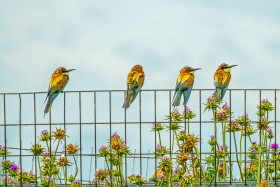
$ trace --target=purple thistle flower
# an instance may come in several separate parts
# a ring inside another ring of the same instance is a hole
[[[79,179],[75,179],[73,182],[73,184],[81,184],[80,180]]]
[[[102,145],[99,149],[99,151],[103,151],[107,149],[108,148],[104,145]]]
[[[157,150],[162,149],[164,147],[160,144],[157,145]]]
[[[113,184],[111,183],[113,182],[109,181],[104,183],[106,184],[104,185],[108,186],[109,184]]]
[[[191,109],[186,106],[185,111],[183,111],[187,114],[192,113],[192,111],[190,110]]]
[[[5,146],[0,145],[0,151],[5,149]]]
[[[43,134],[47,134],[49,132],[46,130],[44,130],[40,133]]]
[[[8,177],[4,176],[3,178],[3,182],[7,180],[9,181],[10,180],[10,176],[6,176]]]
[[[268,102],[270,101],[266,98],[264,99],[260,102],[271,104],[271,102]]]
[[[221,144],[220,148],[222,152],[223,150],[223,146]],[[226,146],[226,149],[228,149],[228,146]]]
[[[172,122],[175,122],[178,121],[174,118],[171,119]]]
[[[210,138],[213,139],[216,137],[213,135],[211,135]]]
[[[11,170],[15,170],[19,169],[17,165],[15,164],[9,169]]]
[[[186,172],[183,176],[183,178],[187,177],[191,177],[192,175],[190,173]]]
[[[32,176],[34,174],[33,171],[34,170],[30,170],[29,174],[30,173]]]
[[[250,120],[249,119],[248,114],[246,114],[246,121]],[[241,119],[245,120],[245,115],[244,115],[240,117],[243,118]]]
[[[256,149],[252,149],[251,152],[252,153],[256,153],[257,152]]]
[[[157,127],[158,126],[162,124],[160,123],[153,123],[153,128]]]
[[[123,148],[127,147],[125,142],[123,142],[122,145]]]
[[[272,149],[277,148],[279,148],[279,146],[276,142],[276,144],[271,144],[270,148]]]
[[[51,153],[49,151],[45,151],[44,153],[45,155],[49,155]]]
[[[226,102],[222,107],[223,109],[228,110],[230,109],[230,107]]]
[[[174,177],[178,176],[177,173],[173,173],[172,177]]]
[[[273,133],[271,129],[269,129],[271,128],[267,129],[267,133],[270,134],[272,134]]]
[[[256,145],[258,143],[256,142],[252,142],[252,145]]]
[[[141,178],[141,175],[137,174],[139,175],[134,176],[137,178]]]
[[[165,156],[164,156],[160,159],[164,162],[165,162],[169,160],[169,157]]]
[[[171,112],[174,114],[180,114],[177,108],[176,108]]]
[[[46,161],[50,161],[52,159],[49,157],[47,157],[43,160]]]
[[[9,161],[6,159],[5,158],[2,162],[3,165],[5,163]]]
[[[207,99],[208,102],[212,102],[214,100],[213,96],[209,96]]]
[[[20,172],[19,170],[19,173],[25,174],[26,172],[23,168]]]
[[[114,132],[111,136],[112,140],[114,138],[120,137],[117,132]]]
[[[176,168],[175,172],[177,172],[181,170],[182,170],[182,166],[181,168],[180,166]]]
[[[180,133],[181,134],[185,134],[187,132],[185,130],[181,130]]]
[[[13,184],[17,184],[17,182],[13,177],[12,182]]]
[[[100,172],[100,170],[98,169],[96,169],[95,176],[98,176]]]
[[[159,179],[166,177],[164,175],[160,173],[158,176],[158,180]]]

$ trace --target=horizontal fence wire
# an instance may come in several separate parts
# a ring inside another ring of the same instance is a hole
[[[82,184],[88,184],[89,180],[84,179],[88,174],[92,179],[96,170],[102,167],[103,162],[100,161],[97,145],[108,143],[106,142],[100,142],[98,138],[99,133],[98,129],[104,126],[109,126],[108,134],[110,142],[113,131],[113,126],[117,125],[123,127],[125,144],[129,143],[128,137],[130,132],[129,128],[133,125],[140,125],[132,130],[139,141],[139,145],[133,145],[130,147],[138,147],[139,152],[134,152],[124,157],[124,173],[125,185],[128,185],[127,180],[131,166],[130,159],[139,160],[139,174],[143,176],[145,171],[150,173],[157,173],[159,161],[157,150],[159,135],[156,130],[148,135],[145,131],[146,126],[159,123],[169,125],[176,123],[184,124],[184,130],[187,131],[187,123],[186,119],[182,122],[171,122],[172,104],[172,94],[175,89],[143,89],[138,96],[138,101],[135,100],[133,104],[138,103],[138,118],[133,121],[128,121],[130,109],[125,110],[120,107],[119,110],[123,111],[123,120],[113,121],[112,117],[116,110],[113,110],[113,94],[117,92],[125,94],[125,90],[99,90],[77,91],[63,91],[62,96],[54,100],[63,100],[63,110],[61,114],[64,120],[60,122],[53,121],[51,111],[47,117],[48,121],[42,122],[38,120],[38,110],[43,110],[38,105],[40,95],[46,94],[46,92],[0,93],[3,98],[1,109],[2,120],[0,124],[1,134],[0,145],[4,145],[11,152],[0,156],[4,159],[19,157],[18,163],[20,168],[29,164],[24,163],[25,158],[34,157],[34,167],[32,162],[32,166],[35,170],[36,181],[34,186],[39,186],[38,182],[40,171],[38,171],[38,159],[41,155],[26,154],[31,149],[24,146],[27,144],[23,138],[24,133],[34,133],[34,141],[28,143],[37,145],[39,141],[38,136],[38,128],[44,127],[48,128],[49,132],[53,132],[57,126],[62,127],[66,132],[73,127],[78,126],[78,130],[75,132],[79,146],[79,154],[76,155],[79,160],[78,164],[79,178]],[[277,119],[277,93],[280,89],[228,89],[228,103],[232,111],[232,94],[237,93],[244,95],[239,100],[240,104],[245,107],[240,107],[240,114],[245,116],[245,124],[247,123],[248,102],[252,102],[252,98],[248,96],[248,92],[256,93],[259,101],[256,105],[261,105],[263,93],[266,92],[272,93],[274,105],[274,120],[268,120],[268,124],[274,124],[275,135],[273,139],[276,145],[277,139],[277,125],[280,123]],[[206,142],[206,138],[201,135],[209,130],[202,125],[214,124],[215,119],[202,120],[206,112],[203,109],[202,94],[212,92],[214,89],[193,89],[193,92],[198,93],[198,107],[196,120],[189,121],[192,125],[198,125],[199,149],[199,155],[202,165],[206,165],[207,161],[206,156],[213,155],[217,161],[218,154],[216,148],[211,152],[203,150],[205,146],[202,141]],[[230,111],[229,119],[224,122],[229,125],[230,130],[229,137],[229,158],[226,162],[231,172],[234,167],[232,163],[240,163],[245,167],[253,161],[247,157],[249,143],[247,139],[247,124],[245,127],[245,137],[242,143],[240,140],[240,148],[245,149],[237,151],[233,142],[231,130],[233,117]],[[71,116],[67,116],[71,106],[66,101],[70,94],[74,94],[78,94],[78,121],[68,122]],[[23,122],[24,112],[23,104],[25,95],[30,95],[33,99],[33,112],[30,114],[33,118],[33,122]],[[98,112],[103,111],[105,107],[98,109],[99,96],[106,93],[108,94],[108,118],[100,121],[97,120]],[[70,157],[74,155],[67,154],[67,143],[72,139],[64,137],[63,142],[63,149],[56,152],[59,155],[53,155],[52,152],[56,147],[57,143],[55,144],[49,139],[50,158],[54,157],[58,158],[62,154]],[[162,110],[159,106],[163,102],[158,95],[162,92],[168,94],[164,101],[168,103],[168,121],[158,117],[158,112]],[[93,130],[94,141],[90,154],[82,147],[90,143],[84,140],[85,133],[83,129],[88,126]],[[147,112],[144,110],[143,93],[152,93],[152,104],[151,116],[149,120],[145,120]],[[18,126],[19,140],[18,147],[12,146],[8,146],[12,137],[8,132],[8,128],[13,128]],[[172,130],[168,129],[165,139],[169,148],[169,155],[173,155],[172,160],[176,161],[179,152],[172,152],[173,147],[172,142]],[[14,95],[18,97],[18,112],[14,111],[7,112],[7,98]],[[84,107],[82,100],[85,93],[92,93],[93,101],[93,111],[88,111]],[[224,184],[240,183],[246,185],[248,184],[247,173],[248,172],[245,168],[244,173],[243,181],[232,180],[238,173],[229,172],[229,179]],[[143,148],[148,145],[142,143],[147,137],[153,135],[153,148],[148,150]],[[278,168],[276,159],[274,163],[274,176],[269,180],[277,184],[277,176]],[[15,116],[18,113],[18,122],[7,122],[7,116]],[[93,115],[91,122],[84,122],[83,117],[85,113]],[[263,152],[261,154],[273,155],[277,149]],[[258,120],[250,120],[250,123],[256,125],[261,123],[261,118]],[[203,184],[202,171],[199,174],[199,185]],[[22,128],[34,127],[34,132],[28,132]],[[239,157],[240,154],[244,160],[233,160],[233,156]],[[215,176],[213,184],[216,185],[220,183]],[[69,176],[69,169],[65,168],[65,176]],[[8,174],[6,171],[0,175],[7,178]],[[259,142],[264,141],[260,132],[259,137]],[[144,170],[144,163],[143,159],[147,159],[146,167]],[[24,185],[22,181],[22,172],[21,172],[20,186]],[[90,165],[90,171],[85,170],[88,164]],[[90,164],[85,162],[89,156]],[[215,168],[219,167],[215,161]],[[186,108],[184,105],[184,111],[186,114]],[[113,168],[112,162],[109,168]],[[92,169],[92,158],[94,165]],[[118,99],[123,101],[123,97]],[[136,115],[137,111],[132,112]],[[148,162],[152,160],[155,162]]]

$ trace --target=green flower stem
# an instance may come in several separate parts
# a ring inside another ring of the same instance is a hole
[[[197,158],[194,164],[193,168],[195,168],[196,169],[196,173],[197,175],[197,164],[200,158],[199,155],[199,151],[195,145],[194,146],[194,150],[195,148]],[[200,172],[202,172],[202,169],[200,164]],[[195,181],[197,185],[197,181],[195,179]],[[194,171],[193,174],[194,176]]]
[[[262,145],[260,140],[259,156],[258,161],[259,162],[258,165],[259,163],[258,170],[257,183],[260,184],[261,176],[261,161],[262,149]],[[262,134],[262,130],[260,130],[260,137]]]
[[[188,135],[189,133],[189,129],[190,131],[189,126],[189,118],[188,121]]]
[[[266,168],[268,165],[269,156],[268,151],[266,150]],[[266,148],[267,149],[267,142],[268,144],[267,138],[268,140],[267,135],[267,131],[265,131],[265,144]],[[266,169],[265,172],[266,179],[268,179],[268,172]],[[268,117],[269,111],[267,111],[267,120],[268,122]]]
[[[67,186],[67,179],[64,167],[66,166],[64,166],[62,167],[63,171],[65,183],[65,186]]]
[[[39,155],[38,158],[38,163],[40,174],[40,178],[42,184],[42,173],[40,164]]]
[[[47,146],[48,151],[50,151],[48,143],[48,141],[45,141]]]
[[[160,132],[159,130],[158,133],[160,145],[163,145],[161,143],[161,139]]]
[[[252,144],[252,141],[250,136],[248,136],[251,144]]]
[[[225,140],[225,125],[222,121],[222,126],[223,140],[223,155],[224,153],[223,162],[223,174],[224,176],[223,177],[225,183],[227,177],[226,168],[226,160],[225,153],[226,149]]]
[[[74,163],[75,161],[76,170],[75,174],[74,179],[75,180],[78,173],[78,168],[76,160],[74,155],[73,154]]]
[[[123,187],[123,180],[121,166],[121,157],[122,156],[118,155],[118,161],[119,169],[119,173],[121,185],[121,187]]]
[[[175,131],[175,135],[178,147],[180,146],[178,138],[177,132],[178,131],[174,130]]]
[[[243,138],[242,134],[243,134],[241,131],[240,144],[240,166],[242,169],[242,136]],[[245,123],[245,125],[246,125],[246,124]],[[245,136],[245,138],[246,138],[246,137]],[[246,166],[245,165],[245,167],[246,167]]]
[[[238,153],[236,140],[235,133],[236,132],[233,132],[234,140],[236,151],[236,159],[239,167],[240,173],[240,180],[243,181],[242,170],[238,159],[238,155],[237,151]]]
[[[110,171],[108,162],[106,158],[106,156],[104,157],[105,159],[105,161],[108,171]],[[111,175],[111,173],[109,176],[112,183],[113,183],[113,179]]]
[[[5,170],[3,169],[3,178],[5,175]],[[2,158],[2,163],[3,163],[4,159],[4,155]],[[3,168],[3,164],[2,164],[2,168]],[[36,162],[36,161],[35,160],[35,162]]]
[[[174,145],[174,141],[175,131],[173,130],[172,144],[171,154],[171,158],[172,160],[172,156]]]
[[[55,160],[56,158],[56,154],[60,143],[61,139],[59,139],[56,149],[54,155]],[[65,156],[66,156],[66,155],[65,154]]]

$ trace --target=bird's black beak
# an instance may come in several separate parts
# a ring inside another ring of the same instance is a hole
[[[228,66],[228,68],[231,68],[237,66],[239,65],[230,65],[232,66]]]
[[[200,68],[194,68],[190,69],[191,72],[194,71],[202,69]]]
[[[70,69],[68,70],[66,71],[68,72],[73,71],[77,69]]]

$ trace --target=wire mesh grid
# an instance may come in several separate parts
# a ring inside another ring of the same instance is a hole
[[[126,143],[132,151],[125,159],[124,166],[124,178],[126,179],[130,173],[138,173],[150,178],[153,173],[157,173],[159,159],[157,153],[158,135],[156,131],[151,131],[151,125],[156,123],[171,124],[171,117],[167,121],[163,115],[169,116],[173,110],[172,103],[173,89],[158,89],[156,90],[142,90],[130,109],[125,110],[120,107],[125,95],[125,90],[66,91],[64,91],[56,100],[52,110],[48,116],[43,117],[42,112],[45,92],[13,93],[0,93],[1,119],[0,127],[1,131],[0,145],[4,145],[9,150],[9,154],[2,155],[2,159],[11,159],[18,163],[19,168],[31,168],[37,177],[39,173],[39,167],[36,161],[37,157],[30,152],[31,145],[39,143],[38,137],[42,129],[46,129],[51,132],[60,127],[66,131],[70,138],[65,138],[63,146],[57,152],[68,156],[66,152],[66,145],[70,142],[76,142],[79,146],[80,150],[78,154],[78,175],[82,184],[88,184],[94,176],[94,170],[104,167],[104,161],[99,157],[98,148],[110,140],[112,133],[116,131],[123,136]],[[267,97],[273,102],[275,109],[269,120],[270,127],[274,129],[275,136],[272,141],[277,142],[277,113],[278,109],[277,102],[277,94],[280,89],[229,89],[225,100],[229,105],[232,112],[237,111],[237,115],[256,114],[255,106],[261,103],[263,98]],[[214,90],[210,89],[194,89],[188,107],[193,109],[197,114],[195,119],[190,121],[191,132],[200,138],[198,148],[202,166],[206,166],[206,157],[212,154],[217,160],[217,149],[211,152],[206,140],[214,132],[213,119],[210,114],[203,110],[206,99]],[[233,134],[231,130],[226,140],[229,147],[228,152],[230,156],[227,161],[229,169],[229,176],[226,182],[230,184],[237,183],[247,184],[247,169],[243,170],[245,174],[242,181],[238,180],[240,173],[237,168],[237,161],[234,156],[243,155],[242,168],[252,161],[246,157],[250,143],[245,133],[246,138],[236,137],[240,140],[240,149],[234,150]],[[172,151],[172,131],[168,130],[162,133],[162,144],[169,146],[169,155],[173,155],[172,159],[175,161],[178,154],[178,146]],[[277,163],[275,159],[273,177],[269,180],[277,184]],[[50,152],[55,149],[58,143],[49,142]],[[75,171],[73,167],[66,167],[66,176]],[[186,119],[180,123],[182,129],[187,130],[187,123]],[[260,134],[256,134],[250,138],[255,139],[259,136],[259,142],[263,141]],[[228,121],[230,125],[235,114],[231,112]],[[199,185],[204,182],[200,171],[199,176]],[[214,177],[213,186],[223,182],[219,181]],[[257,124],[260,120],[249,120],[253,124]],[[221,141],[220,134],[217,134],[217,142]],[[272,154],[274,150],[269,150],[266,154]],[[7,176],[7,171],[2,174]],[[39,185],[37,179],[35,185]]]

